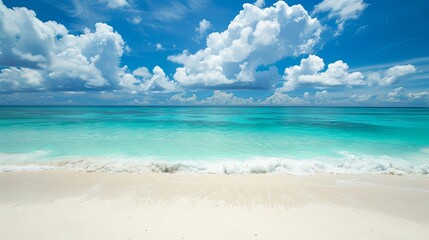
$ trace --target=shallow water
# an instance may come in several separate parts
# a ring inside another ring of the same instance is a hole
[[[429,161],[429,108],[341,108],[287,107],[0,107],[0,170],[37,169],[41,167],[64,165],[84,170],[117,171],[193,171],[234,173],[269,172],[284,172],[296,174],[305,174],[319,172],[350,173],[406,173],[427,174]]]

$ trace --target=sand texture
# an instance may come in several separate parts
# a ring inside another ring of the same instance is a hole
[[[331,174],[300,177],[280,174],[228,175],[188,174],[169,174],[149,173],[141,174],[119,173],[92,173],[61,170],[0,173],[0,239],[127,239],[283,239],[429,239],[429,176],[351,175],[337,175]]]

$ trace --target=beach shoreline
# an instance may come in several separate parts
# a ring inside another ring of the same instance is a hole
[[[393,176],[385,175],[316,174],[309,176],[295,176],[283,174],[261,174],[235,175],[188,173],[141,173],[121,173],[83,172],[58,169],[54,170],[11,172],[0,172],[0,213],[1,239],[224,239],[425,239],[429,234],[429,177],[416,175]]]

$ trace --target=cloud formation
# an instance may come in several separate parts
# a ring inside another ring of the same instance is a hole
[[[196,40],[198,41],[202,39],[206,34],[208,30],[209,30],[213,27],[210,21],[204,19],[200,21],[198,26],[195,28],[196,36]]]
[[[409,92],[397,84],[411,74],[419,75],[422,80],[425,76],[421,65],[408,61],[398,62],[387,65],[379,65],[352,71],[346,62],[339,60],[329,64],[313,53],[320,40],[320,34],[326,28],[314,17],[310,16],[301,5],[291,6],[281,1],[264,9],[265,2],[259,0],[252,4],[244,4],[243,9],[230,23],[226,31],[213,33],[206,37],[206,46],[195,53],[185,51],[167,59],[181,65],[170,74],[157,65],[150,69],[143,67],[131,69],[121,63],[121,57],[130,50],[121,35],[106,23],[97,23],[90,29],[84,29],[80,34],[72,33],[63,25],[54,21],[40,21],[34,12],[25,8],[8,8],[0,1],[0,93],[4,96],[37,92],[46,92],[59,95],[79,92],[95,96],[118,96],[136,98],[139,104],[165,104],[166,100],[170,104],[231,105],[312,105],[373,104],[383,103],[392,104],[407,102],[429,103],[429,92],[424,90]],[[328,13],[328,17],[337,20],[338,28],[342,30],[346,21],[357,18],[367,5],[363,1],[355,0],[346,0],[333,1],[325,0],[316,6],[314,14]],[[203,19],[197,28],[191,27],[190,31],[204,38],[212,27],[210,22]],[[277,68],[287,61],[277,64],[284,58],[302,57],[299,64],[285,68],[282,76]],[[238,89],[259,90],[271,90],[257,92],[251,97],[244,98],[234,95],[233,91]],[[194,89],[213,90],[213,96],[200,99],[198,92],[187,92]],[[101,0],[96,3],[101,6],[100,2],[116,4],[117,8],[135,2],[120,0],[115,1]],[[190,0],[183,3],[187,8],[198,9],[198,1]],[[142,21],[141,11],[137,11],[137,18],[127,20],[136,24]],[[141,96],[153,96],[149,92],[162,93],[153,98],[139,100]],[[164,50],[162,44],[150,44],[153,50]],[[174,13],[169,19],[176,19]],[[418,72],[415,66],[407,63],[417,64]],[[144,93],[140,96],[130,95]],[[351,92],[340,91],[346,89]],[[175,1],[169,1],[174,5]]]
[[[301,105],[305,103],[306,102],[298,97],[291,97],[288,95],[287,94],[276,91],[277,92],[274,92],[272,96],[267,97],[265,100],[259,102],[262,104],[265,105]]]
[[[112,26],[102,23],[96,23],[94,32],[87,29],[80,35],[69,34],[65,26],[52,21],[44,22],[39,20],[34,12],[25,8],[8,8],[0,1],[0,42],[0,65],[7,67],[0,72],[0,87],[2,92],[19,91],[71,91],[124,90],[129,92],[171,90],[176,89],[176,84],[169,79],[160,67],[155,67],[151,73],[143,68],[136,69],[133,73],[128,72],[127,66],[120,67],[120,59],[127,48],[121,35],[113,30]]]
[[[366,8],[368,5],[362,0],[323,0],[322,2],[316,5],[314,10],[314,14],[326,12],[329,19],[335,19],[338,26],[338,29],[335,35],[339,35],[343,31],[345,23],[349,20],[354,20],[358,18]]]
[[[68,34],[67,30],[64,26],[53,21],[43,22],[36,18],[35,12],[24,8],[19,8],[9,9],[0,0],[0,65],[7,66],[37,68],[44,64],[49,64],[51,61],[51,49],[55,47],[58,39]]]
[[[349,72],[349,67],[347,64],[340,60],[333,63],[329,64],[326,70],[322,71],[325,67],[325,64],[322,58],[311,54],[308,58],[302,59],[300,65],[297,65],[286,68],[284,72],[284,76],[285,84],[277,91],[285,92],[294,91],[299,85],[314,86],[346,86],[365,85],[364,76],[361,72]]]
[[[21,68],[11,67],[9,68],[5,68],[0,71],[0,92],[4,91],[8,92],[17,91],[31,91],[35,89],[40,90],[45,90],[43,83],[43,79],[39,71],[31,69],[25,68]]]
[[[368,78],[370,86],[371,85],[378,85],[385,86],[390,85],[394,83],[399,79],[402,77],[416,72],[416,70],[415,66],[411,65],[398,65],[388,69],[387,71],[383,72],[374,72],[370,74],[369,74]]]
[[[394,66],[384,71],[364,73],[358,71],[350,72],[347,64],[340,60],[328,65],[327,69],[324,72],[325,66],[323,59],[315,55],[310,55],[310,56],[301,60],[300,65],[291,66],[285,69],[283,78],[285,82],[282,87],[278,88],[277,91],[284,92],[289,92],[303,86],[318,87],[334,87],[343,86],[348,87],[368,85],[380,85],[384,86],[393,84],[402,77],[416,72],[416,68],[412,65],[400,65]]]
[[[404,89],[403,87],[398,87],[385,94],[384,94],[377,96],[376,100],[380,102],[391,103],[400,103],[413,102],[417,101],[429,103],[429,91],[412,92]]]
[[[251,105],[255,103],[252,97],[248,98],[240,98],[236,96],[232,93],[228,93],[224,91],[214,90],[212,96],[206,98],[199,101],[194,93],[189,97],[185,97],[185,93],[180,93],[172,96],[169,100],[170,103],[175,104],[208,105]]]
[[[161,43],[157,43],[155,46],[157,51],[165,50],[164,49],[164,48]]]
[[[200,101],[199,104],[206,105],[248,105],[252,103],[253,103],[253,98],[241,98],[237,97],[232,93],[228,93],[223,91],[217,90],[213,91],[213,96],[207,98]]]
[[[210,34],[207,39],[207,48],[197,51],[194,55],[185,50],[182,54],[171,56],[167,59],[184,66],[176,69],[174,79],[183,86],[192,87],[209,87],[220,86],[256,88],[272,86],[272,82],[268,84],[262,80],[270,79],[275,81],[279,74],[270,69],[263,71],[257,71],[258,67],[271,65],[288,56],[295,56],[312,52],[313,48],[319,40],[322,28],[317,19],[310,17],[306,10],[300,5],[289,6],[282,0],[270,7],[261,9],[260,7],[250,4],[244,4],[243,9],[231,22],[225,32],[215,32]]]
[[[261,8],[265,6],[265,1],[263,0],[258,0],[253,4],[256,6],[260,8]]]
[[[127,0],[100,0],[101,2],[106,3],[109,8],[118,8],[122,7],[129,6],[129,2],[128,4]]]
[[[142,67],[138,68],[131,73],[124,73],[120,78],[119,86],[124,90],[133,94],[136,94],[140,92],[145,92],[154,91],[158,92],[163,91],[169,92],[178,90],[178,86],[175,82],[170,80],[161,67],[155,66],[151,74],[146,67]]]

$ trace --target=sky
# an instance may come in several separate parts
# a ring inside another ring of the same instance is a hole
[[[383,0],[297,0],[281,1],[259,0],[250,2],[237,0],[39,0],[0,0],[0,105],[196,105],[319,106],[376,106],[429,107],[429,1],[425,0],[397,1]]]

